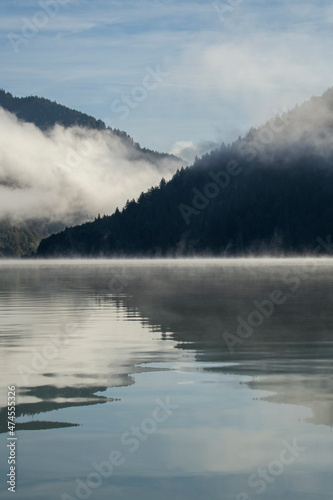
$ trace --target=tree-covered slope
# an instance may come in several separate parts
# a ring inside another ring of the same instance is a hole
[[[315,97],[300,107],[276,117],[259,129],[251,129],[247,136],[206,155],[191,167],[179,170],[170,181],[141,194],[137,201],[131,200],[121,212],[117,211],[112,215],[65,231],[42,241],[38,249],[38,256],[99,256],[138,255],[155,256],[162,255],[221,254],[234,255],[254,253],[315,253],[318,245],[317,238],[333,234],[333,90],[329,89],[322,97]]]
[[[7,219],[0,221],[0,258],[12,258],[29,257],[35,253],[41,240],[49,235],[53,232],[63,229],[64,225],[65,224],[46,221],[44,220],[32,220],[20,223],[15,223]]]
[[[44,155],[45,167],[55,164],[60,165],[59,175],[64,177],[62,189],[64,198],[66,198],[65,185],[75,166],[83,164],[87,154],[85,149],[75,151],[75,135],[86,137],[86,142],[82,140],[83,146],[88,146],[93,150],[94,141],[100,137],[105,147],[103,158],[105,162],[119,164],[119,170],[126,164],[136,165],[138,169],[149,168],[157,170],[158,174],[165,171],[165,166],[170,164],[172,172],[183,162],[174,156],[142,148],[125,132],[108,128],[102,121],[75,110],[66,107],[46,99],[34,96],[18,98],[0,89],[0,107],[12,114],[2,112],[2,144],[0,150],[0,187],[2,203],[0,221],[0,257],[18,257],[35,252],[42,238],[71,224],[93,219],[95,210],[90,212],[84,204],[76,209],[74,215],[66,212],[60,216],[56,213],[57,206],[45,213],[41,207],[39,211],[43,220],[38,219],[39,215],[15,212],[15,203],[8,208],[11,197],[16,197],[18,204],[27,196],[27,189],[35,187],[34,178],[29,176],[29,172],[40,169],[40,177],[45,176],[44,166],[36,161],[39,157],[25,155],[25,148],[37,151],[45,146],[43,140],[52,137],[58,140],[58,147],[64,154],[56,159],[54,155]],[[12,124],[12,129],[5,128],[5,117],[14,115],[19,119],[18,123],[13,117],[13,123],[17,122],[17,126]],[[42,131],[42,135],[34,132],[29,135],[26,131],[32,130],[25,126],[25,122],[32,123]],[[59,125],[65,129],[56,129],[52,136],[54,125]],[[12,141],[6,141],[4,135],[7,131]],[[92,184],[94,179],[94,168],[91,168],[91,178]],[[45,186],[46,190],[52,191],[52,186]],[[40,138],[40,149],[36,137]],[[31,135],[37,144],[31,141]],[[108,150],[104,144],[109,144]]]
[[[39,128],[44,132],[56,125],[60,125],[64,127],[70,127],[77,126],[90,129],[103,130],[108,129],[125,141],[126,145],[132,146],[135,151],[140,153],[153,162],[156,158],[165,158],[170,157],[176,160],[175,156],[151,150],[147,148],[142,148],[124,131],[107,127],[104,122],[86,114],[62,105],[47,99],[35,96],[21,97],[16,97],[0,88],[0,107],[16,115],[19,120],[35,124]]]
[[[106,128],[105,123],[78,111],[69,108],[47,99],[35,96],[21,97],[23,98],[15,97],[10,93],[0,89],[0,106],[6,110],[14,114],[22,121],[33,123],[43,131],[57,124],[67,127],[78,125],[78,126],[102,130]]]

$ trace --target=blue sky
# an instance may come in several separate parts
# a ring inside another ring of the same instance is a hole
[[[252,125],[259,125],[271,116],[324,91],[333,84],[331,65],[331,36],[333,20],[333,4],[325,0],[319,2],[293,1],[234,0],[203,2],[188,0],[138,0],[134,1],[76,0],[0,0],[1,86],[17,96],[36,95],[46,97],[104,120],[112,127],[124,130],[143,146],[158,150],[179,152],[188,147],[199,154],[223,141],[228,142],[242,134]]]

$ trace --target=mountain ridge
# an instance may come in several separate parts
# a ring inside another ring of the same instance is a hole
[[[177,165],[182,164],[182,160],[176,156],[151,150],[141,146],[137,143],[125,132],[107,127],[104,122],[85,114],[44,98],[35,96],[23,97],[15,97],[10,93],[0,88],[0,97],[1,119],[5,120],[6,116],[10,116],[10,121],[3,121],[14,127],[18,124],[33,124],[47,138],[56,136],[57,131],[56,127],[61,127],[67,131],[73,130],[72,136],[86,134],[87,137],[95,137],[97,133],[104,137],[104,143],[110,142],[110,155],[112,146],[120,145],[121,151],[115,158],[119,159],[120,153],[125,162],[136,164],[138,169],[142,163],[163,173],[165,161]],[[54,232],[62,230],[69,224],[79,223],[88,220],[93,220],[97,213],[83,209],[82,213],[69,214],[65,219],[55,216],[47,220],[43,213],[40,218],[28,215],[23,220],[21,215],[17,217],[14,210],[3,210],[4,214],[0,219],[0,257],[20,257],[30,255],[35,252],[41,240]],[[5,197],[9,192],[19,196],[20,192],[24,193],[24,189],[30,187],[25,171],[21,181],[17,176],[16,164],[10,165],[8,161],[8,148],[17,149],[4,141],[0,153],[0,166],[4,166],[0,172],[0,187]],[[64,160],[57,167],[60,176],[73,175],[73,167],[85,159],[85,153],[76,152],[70,144],[65,151]],[[46,159],[49,163],[56,162],[55,158],[50,157]],[[91,138],[82,143],[91,147]],[[20,153],[21,143],[18,149],[19,154],[24,156],[24,149]],[[23,137],[31,149],[28,139]],[[8,131],[4,125],[3,132]]]
[[[129,256],[250,255],[254,254],[289,255],[312,253],[317,246],[317,239],[333,233],[333,91],[332,87],[319,97],[313,97],[302,105],[275,117],[257,129],[251,129],[246,136],[212,151],[196,161],[193,166],[180,169],[168,183],[161,181],[160,185],[149,189],[136,200],[128,201],[121,213],[118,209],[111,215],[96,221],[72,228],[43,240],[38,249],[37,255],[41,257],[60,256],[108,257]]]
[[[129,143],[135,148],[143,153],[152,154],[161,157],[168,157],[176,159],[177,157],[171,154],[155,151],[145,147],[141,147],[139,143],[135,142],[132,137],[125,132],[118,129],[107,127],[104,122],[89,115],[45,98],[36,96],[18,97],[13,96],[10,92],[6,92],[4,89],[0,89],[0,107],[13,114],[20,120],[28,123],[32,123],[42,131],[46,131],[56,125],[62,126],[66,128],[75,126],[99,130],[108,130]]]

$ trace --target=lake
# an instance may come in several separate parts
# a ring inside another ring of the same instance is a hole
[[[1,261],[0,301],[1,423],[0,445],[1,499],[13,498],[5,478],[9,471],[8,456],[15,457],[16,500],[94,499],[103,500],[245,500],[254,499],[315,500],[332,498],[333,427],[333,260],[323,259],[265,259],[14,261]],[[16,426],[12,438],[8,432],[7,405],[8,387],[15,386]]]

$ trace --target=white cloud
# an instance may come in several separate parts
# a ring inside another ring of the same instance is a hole
[[[220,21],[213,2],[204,4],[194,1],[144,1],[139,3],[132,1],[116,2],[73,2],[49,23],[48,30],[39,34],[14,58],[9,46],[3,51],[4,74],[2,84],[6,89],[20,95],[36,94],[50,98],[98,117],[108,118],[113,127],[124,129],[143,144],[161,150],[167,150],[176,142],[189,140],[197,145],[205,138],[217,139],[214,131],[219,127],[225,133],[221,140],[230,141],[233,137],[232,130],[237,129],[243,132],[253,124],[258,125],[274,114],[274,110],[300,103],[314,94],[320,94],[332,84],[330,47],[327,42],[333,13],[333,6],[326,0],[315,5],[304,1],[268,3],[264,1],[241,2]],[[147,65],[153,66],[158,64],[171,73],[159,90],[123,122],[111,112],[111,102],[140,81]],[[8,18],[14,18],[11,11],[3,16],[3,28]]]
[[[179,165],[175,161],[161,160],[152,163],[135,152],[133,148],[127,147],[121,139],[110,132],[81,129],[77,127],[67,129],[57,126],[45,135],[33,125],[20,122],[13,116],[0,108],[0,180],[3,184],[0,188],[0,217],[9,216],[18,219],[25,219],[33,217],[49,217],[70,222],[79,213],[82,218],[95,216],[99,213],[111,214],[117,206],[121,207],[130,199],[138,197],[140,192],[160,182],[161,177],[170,178]]]
[[[199,43],[186,47],[179,58],[173,61],[175,66],[169,68],[170,76],[167,83],[182,95],[182,103],[179,107],[179,115],[193,103],[193,111],[203,123],[209,117],[214,121],[219,112],[221,125],[226,123],[243,125],[259,124],[273,116],[276,109],[290,108],[316,94],[320,94],[332,85],[331,69],[328,63],[330,50],[328,46],[310,35],[289,33],[284,35],[261,33],[245,39],[205,44]],[[203,130],[207,137],[207,132]]]

